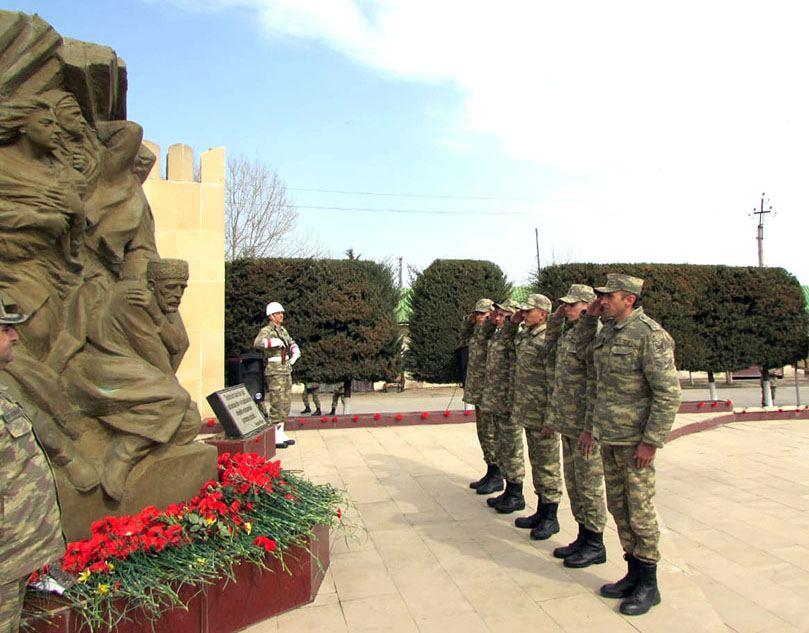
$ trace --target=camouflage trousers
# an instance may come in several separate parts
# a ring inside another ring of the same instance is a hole
[[[25,592],[26,579],[18,579],[18,580],[6,583],[0,583],[0,633],[17,633],[19,629],[20,618]]]
[[[659,531],[654,503],[655,485],[655,470],[654,463],[644,468],[637,469],[635,455],[636,446],[610,445],[602,444],[601,449],[608,508],[615,521],[624,551],[647,563],[657,563],[660,559],[659,546]]]
[[[498,445],[494,420],[491,413],[482,411],[478,405],[475,405],[477,435],[483,452],[484,460],[486,464],[497,464],[497,459]]]
[[[285,422],[289,413],[291,405],[291,390],[292,386],[291,373],[287,371],[285,372],[266,373],[265,376],[266,387],[264,405],[270,423],[275,424],[280,424]]]
[[[572,513],[577,523],[594,532],[603,533],[606,521],[606,510],[604,498],[604,475],[600,447],[596,443],[589,456],[584,456],[578,448],[578,438],[562,435],[561,440],[565,480]]]
[[[488,413],[494,420],[495,432],[497,440],[497,458],[496,462],[507,481],[520,484],[524,479],[525,471],[522,435],[522,426],[511,418],[511,414],[493,413]]]
[[[559,503],[562,495],[562,484],[560,458],[560,442],[558,433],[554,433],[552,437],[544,437],[540,429],[526,427],[525,432],[532,473],[532,477],[535,493],[542,503]]]

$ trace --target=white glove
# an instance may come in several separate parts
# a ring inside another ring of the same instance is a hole
[[[299,346],[294,342],[290,348],[290,355],[289,362],[290,366],[294,365],[294,364],[301,356],[301,352]]]
[[[268,349],[278,347],[284,346],[283,341],[279,338],[274,337],[270,338],[264,338],[264,347]]]

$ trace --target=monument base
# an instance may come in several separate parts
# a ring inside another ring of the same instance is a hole
[[[316,595],[329,564],[329,527],[316,525],[305,546],[295,546],[288,549],[283,556],[288,572],[276,558],[268,554],[265,560],[267,570],[248,563],[243,563],[234,567],[235,582],[224,578],[203,587],[183,587],[179,593],[186,607],[169,610],[153,623],[142,612],[136,611],[127,615],[129,619],[119,624],[115,633],[139,633],[147,630],[156,633],[185,633],[190,631],[202,633],[232,633],[312,601]],[[38,619],[27,623],[33,633],[78,633],[82,630],[82,620],[60,599],[29,594],[30,606],[46,611],[47,619]],[[111,633],[106,629],[98,633]]]
[[[239,438],[231,438],[227,437],[222,433],[212,437],[206,438],[205,442],[216,447],[219,455],[223,453],[256,453],[269,459],[273,458],[276,452],[275,437],[275,425],[269,425],[269,426],[247,437]]]
[[[131,471],[121,501],[117,502],[107,496],[99,486],[88,492],[77,492],[57,468],[55,474],[62,514],[63,530],[68,541],[84,540],[90,537],[90,526],[92,522],[110,515],[120,516],[138,514],[144,507],[152,505],[160,508],[195,497],[205,482],[217,477],[217,452],[215,447],[202,443],[192,443],[185,445],[170,445],[159,448],[141,460]],[[165,482],[172,482],[168,487]]]

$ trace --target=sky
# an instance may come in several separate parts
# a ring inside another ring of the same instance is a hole
[[[351,247],[365,259],[403,259],[406,266],[423,268],[436,258],[488,259],[499,264],[514,284],[525,284],[536,269],[535,228],[539,233],[540,264],[576,262],[646,262],[757,265],[755,210],[765,195],[765,264],[784,267],[809,285],[809,258],[804,247],[809,233],[809,83],[806,78],[809,41],[804,32],[809,10],[797,2],[712,1],[665,3],[637,1],[559,3],[536,0],[160,0],[5,1],[4,8],[39,14],[65,36],[111,45],[126,61],[129,75],[128,113],[160,147],[183,142],[199,152],[218,146],[275,167],[299,209],[299,231],[311,235],[335,258]]]

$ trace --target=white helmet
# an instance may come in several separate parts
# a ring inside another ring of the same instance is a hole
[[[273,314],[281,312],[281,313],[285,312],[284,308],[280,303],[276,302],[269,302],[266,307],[266,315],[269,316]]]

